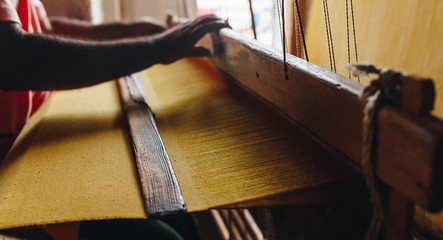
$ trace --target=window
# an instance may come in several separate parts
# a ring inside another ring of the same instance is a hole
[[[253,33],[251,19],[249,4],[249,0],[197,0],[198,11],[197,12],[198,15],[213,14],[229,20],[230,24],[234,30],[246,36],[253,37]],[[273,37],[274,4],[272,0],[252,0],[254,15],[254,19],[256,26],[257,40],[268,45],[272,45]]]

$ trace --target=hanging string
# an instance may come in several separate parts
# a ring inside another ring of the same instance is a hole
[[[349,6],[348,0],[346,0],[346,18],[347,34],[347,50],[348,60],[348,64],[350,64],[350,46],[349,29],[349,15],[348,4]],[[349,69],[348,70],[348,76],[350,80],[351,78],[351,73]]]
[[[377,179],[375,174],[376,164],[377,132],[377,115],[382,106],[389,104],[392,105],[398,105],[400,101],[402,81],[401,73],[391,69],[378,69],[372,65],[368,64],[350,64],[348,67],[353,75],[366,75],[372,73],[378,74],[378,79],[372,81],[370,85],[364,89],[361,98],[367,101],[364,111],[363,130],[362,173],[365,178],[373,209],[373,213],[370,225],[365,236],[365,240],[375,240],[380,239],[381,234],[385,225],[386,221],[387,190],[386,185]]]
[[[327,39],[328,46],[329,58],[331,72],[332,70],[333,72],[332,57],[330,44],[329,31],[329,26],[327,18],[325,3],[325,1],[323,0],[323,6],[324,14],[325,24]]]
[[[300,38],[300,30],[298,20],[298,16],[296,4],[294,4],[294,29],[296,45],[296,56],[300,57],[301,59],[303,56],[303,50],[300,49],[300,42],[299,44]]]
[[[249,0],[249,6],[251,18],[252,28],[255,41],[256,39],[257,41],[257,36],[256,27],[254,19],[254,15],[252,3],[252,0]]]
[[[357,64],[359,62],[358,59],[357,42],[356,37],[355,24],[354,15],[353,0],[350,0],[351,10],[352,23],[353,31],[354,44],[355,52],[355,60]],[[357,76],[358,81],[360,84],[360,78],[361,77]]]
[[[334,72],[336,72],[336,67],[335,54],[333,42],[332,32],[331,28],[332,29],[330,21],[329,12],[328,4],[328,0],[324,0],[326,8],[327,20],[328,20],[329,34],[331,42],[331,49],[333,62],[334,68]]]
[[[295,0],[295,4],[297,11],[298,20],[301,32],[302,39],[304,48],[304,52],[306,57],[306,61],[310,62],[309,61],[309,59],[306,45],[304,33],[303,26],[301,19],[300,10],[298,0]]]
[[[261,209],[257,209],[258,219],[259,222],[260,220],[260,224],[263,228],[263,234],[266,240],[274,240],[276,239],[275,232],[273,217],[272,211],[271,208],[259,208]]]
[[[333,41],[331,27],[330,21],[329,18],[329,14],[327,0],[323,0],[323,5],[325,21],[326,30],[328,43],[328,48],[330,61],[331,71],[332,71],[336,72],[335,53],[334,54]]]
[[[231,210],[230,209],[228,209],[224,211],[227,211],[228,217],[228,228],[229,240],[234,240],[233,231],[232,229],[234,224],[233,222],[233,218],[231,212]]]
[[[280,28],[282,44],[283,52],[283,57],[284,69],[285,79],[288,80],[289,80],[287,63],[286,56],[286,47],[285,20],[285,8],[284,4],[285,0],[277,0],[277,6],[279,18]]]

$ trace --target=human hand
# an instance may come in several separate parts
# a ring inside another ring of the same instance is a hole
[[[173,27],[162,33],[155,36],[155,45],[160,54],[160,62],[164,64],[168,64],[185,57],[194,57],[209,56],[210,54],[209,50],[203,47],[196,46],[197,41],[206,34],[211,32],[215,32],[221,29],[221,28],[230,27],[227,22],[215,16],[209,15],[200,17],[192,21],[180,24]]]

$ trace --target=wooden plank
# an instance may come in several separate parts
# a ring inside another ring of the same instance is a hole
[[[422,79],[417,77],[411,76],[404,76],[403,79],[401,94],[401,109],[406,111],[412,114],[419,116],[429,115],[430,112],[434,107],[435,94],[433,81],[429,79]]]
[[[414,211],[414,203],[395,189],[391,189],[390,192],[387,212],[386,233],[386,239],[412,239],[412,231]],[[399,107],[402,110],[414,116],[427,116],[432,109],[434,101],[434,93],[432,81],[427,79],[420,79],[412,76],[408,76],[402,78],[402,88]],[[402,155],[399,152],[390,163],[400,160],[396,162],[400,168],[404,165],[411,165],[416,166],[416,172],[410,174],[415,174],[423,179],[427,180],[428,169],[421,169],[421,164],[413,163],[407,163],[401,162]],[[378,175],[387,174],[386,170],[390,167],[398,167],[396,166],[382,166],[388,162],[383,162],[376,167],[381,171]],[[390,151],[383,151],[384,146],[383,141],[377,149],[382,154]],[[402,182],[408,181],[411,178],[403,176]],[[385,131],[392,131],[396,126],[392,126]],[[385,121],[395,122],[390,118]],[[433,158],[426,157],[424,159],[431,159]],[[429,166],[429,164],[424,164],[424,166]],[[417,152],[420,154],[420,148]],[[390,168],[394,170],[398,168]],[[406,130],[401,132],[406,132]]]
[[[392,240],[401,239],[408,240],[412,239],[412,232],[414,209],[414,204],[410,200],[406,198],[401,194],[394,190],[390,193],[388,213],[387,218],[386,235],[386,239]]]
[[[210,39],[206,38],[201,44],[211,49],[215,54],[211,59],[214,65],[230,75],[246,88],[270,102],[277,109],[299,124],[318,140],[332,149],[337,150],[355,163],[359,165],[361,161],[362,143],[362,129],[363,109],[366,102],[358,98],[364,86],[294,56],[288,56],[288,68],[289,80],[285,80],[281,53],[269,47],[262,45],[254,40],[243,37],[229,29],[222,29],[219,34],[212,34]],[[393,123],[387,121],[383,114],[396,119],[394,131],[379,131],[378,139],[390,139],[383,142],[384,149],[378,150],[378,162],[391,162],[394,155],[395,161],[403,161],[417,164],[403,164],[402,168],[392,172],[392,168],[386,169],[390,174],[380,176],[383,181],[390,182],[391,186],[412,200],[429,209],[437,210],[443,208],[443,201],[440,200],[443,195],[443,191],[435,187],[436,176],[442,171],[443,135],[443,122],[431,117],[415,117],[406,113],[400,112],[390,107],[385,107],[381,109],[379,125],[381,129],[388,129]],[[427,171],[425,177],[421,179],[413,175],[410,181],[414,182],[416,187],[411,187],[410,182],[392,181],[415,171],[418,164]],[[394,154],[403,153],[400,159]],[[380,155],[380,151],[388,152]]]
[[[119,79],[119,85],[122,100],[127,117],[129,127],[132,138],[137,169],[142,192],[146,211],[149,216],[153,216],[185,211],[185,205],[177,179],[157,129],[153,114],[147,104],[143,93],[137,79],[133,76]]]

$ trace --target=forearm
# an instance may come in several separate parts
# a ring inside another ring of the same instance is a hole
[[[0,90],[49,90],[78,88],[96,84],[142,70],[158,63],[168,64],[185,57],[209,55],[209,50],[195,46],[196,42],[207,33],[217,31],[222,28],[229,27],[227,23],[214,16],[202,16],[193,21],[176,26],[162,33],[147,37],[126,40],[104,41],[99,42],[75,40],[47,35],[25,33],[17,23],[4,22],[0,24]]]
[[[156,63],[161,59],[162,49],[153,37],[133,40],[99,42],[91,42],[72,40],[51,36],[30,34],[22,32],[17,24],[16,30],[20,33],[12,35],[16,39],[10,39],[4,43],[0,44],[3,53],[0,62],[2,68],[0,72],[1,90],[49,90],[78,88],[93,85],[138,71],[148,67]]]
[[[150,35],[164,31],[164,29],[161,24],[153,19],[141,19],[131,22],[120,22],[95,25],[90,22],[59,17],[50,17],[50,24],[51,28],[46,30],[46,33],[70,38],[94,40],[109,40],[138,37]]]

